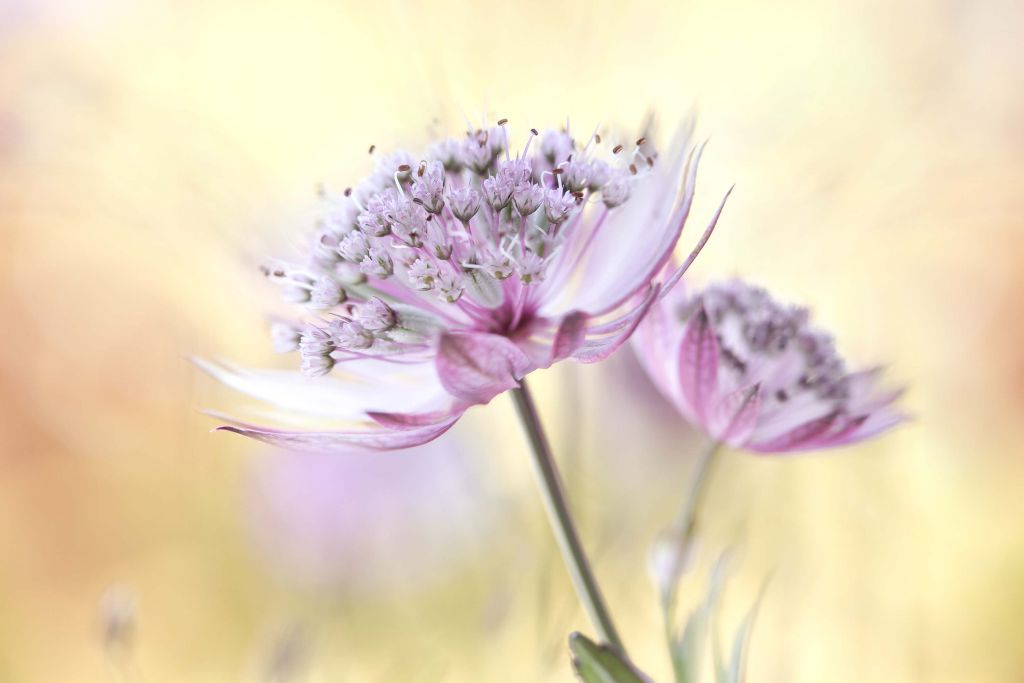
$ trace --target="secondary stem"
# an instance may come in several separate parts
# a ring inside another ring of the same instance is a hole
[[[721,443],[713,440],[708,443],[701,455],[691,480],[688,493],[667,534],[684,554],[691,552],[691,547],[698,520],[699,512],[708,488],[708,480],[716,455],[720,449]],[[665,598],[667,614],[671,621],[674,610],[676,593],[678,582],[674,580],[669,587]]]
[[[715,457],[721,446],[719,442],[711,440],[703,452],[692,477],[688,494],[673,524],[672,531],[680,534],[680,538],[688,544],[692,539],[698,518],[698,514],[707,490],[707,482]]]
[[[534,402],[524,379],[519,386],[511,391],[525,435],[530,445],[536,478],[548,519],[579,599],[583,605],[601,640],[623,652],[622,642],[614,626],[582,546],[567,503],[564,489]]]

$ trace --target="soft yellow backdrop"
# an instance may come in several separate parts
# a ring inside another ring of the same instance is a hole
[[[265,680],[268,654],[293,623],[302,625],[309,681],[569,681],[563,636],[585,628],[536,503],[510,405],[503,399],[473,411],[456,435],[470,451],[484,517],[469,522],[478,538],[431,584],[368,593],[344,584],[313,591],[274,571],[246,532],[244,499],[253,464],[274,455],[228,434],[210,435],[201,407],[229,408],[234,398],[186,364],[191,353],[269,363],[257,260],[309,228],[316,181],[342,188],[368,169],[366,147],[421,143],[432,126],[490,112],[522,128],[557,124],[629,126],[653,108],[666,128],[695,106],[708,147],[696,213],[703,220],[728,184],[738,183],[717,233],[693,270],[695,281],[737,274],[768,284],[785,298],[810,304],[853,360],[888,363],[916,420],[883,439],[837,453],[781,461],[728,453],[708,501],[704,561],[687,581],[688,601],[698,598],[706,562],[728,545],[742,548],[727,594],[722,629],[731,630],[769,572],[773,576],[754,635],[750,682],[1019,681],[1024,674],[1024,273],[1024,8],[1012,0],[580,2],[430,3],[5,0],[0,12],[0,681],[113,681],[123,674],[124,653],[106,651],[100,636],[100,597],[110,585],[128,587],[139,608],[128,672],[147,682]],[[662,681],[668,672],[643,552],[682,492],[697,440],[645,391],[635,368],[624,355],[601,368],[558,368],[536,380],[606,592],[636,659]]]

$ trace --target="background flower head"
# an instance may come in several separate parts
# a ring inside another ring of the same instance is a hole
[[[901,391],[881,392],[878,388],[879,368],[850,372],[828,333],[812,325],[808,309],[779,303],[764,289],[738,279],[713,284],[689,296],[680,289],[660,302],[640,327],[634,341],[640,359],[649,376],[686,419],[702,428],[712,439],[756,452],[777,453],[825,448],[847,444],[877,435],[906,419],[893,405]]]
[[[403,454],[369,454],[355,450],[331,454],[282,451],[262,454],[253,459],[245,491],[245,523],[260,561],[282,579],[323,596],[372,596],[382,591],[392,595],[427,588],[453,574],[487,539],[495,511],[488,503],[488,487],[476,470],[469,450],[451,435]]]

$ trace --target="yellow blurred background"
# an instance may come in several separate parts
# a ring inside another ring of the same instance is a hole
[[[523,128],[560,123],[634,125],[652,108],[666,128],[695,106],[700,136],[710,136],[695,214],[703,221],[728,184],[738,183],[717,232],[692,272],[694,281],[740,274],[812,307],[855,363],[888,362],[892,381],[910,386],[905,405],[916,419],[885,438],[834,453],[785,460],[727,453],[708,497],[703,562],[686,581],[687,601],[699,599],[706,564],[726,546],[742,549],[727,590],[722,629],[732,629],[768,573],[773,577],[755,628],[750,682],[1024,681],[1024,172],[1024,6],[1014,0],[572,2],[481,3],[0,0],[0,681],[116,681],[126,674],[145,681],[268,681],[299,659],[295,681],[571,681],[563,639],[571,629],[587,630],[544,523],[507,398],[473,410],[451,436],[461,455],[438,466],[457,472],[435,488],[432,467],[406,471],[388,454],[385,465],[313,463],[339,482],[341,506],[307,509],[311,517],[348,516],[305,539],[342,537],[340,569],[313,581],[277,556],[293,547],[262,534],[302,493],[267,493],[283,456],[230,435],[212,434],[200,408],[229,408],[235,399],[183,360],[193,354],[272,363],[264,316],[269,293],[255,279],[258,260],[310,229],[316,182],[343,188],[368,170],[367,146],[421,145],[432,123],[492,112]],[[662,682],[669,675],[644,549],[678,504],[698,441],[649,393],[626,351],[601,367],[560,366],[535,380],[607,598],[636,660]],[[128,653],[103,643],[100,597],[113,585],[133,596],[139,622]]]

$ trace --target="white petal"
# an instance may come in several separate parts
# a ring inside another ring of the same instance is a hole
[[[365,420],[367,411],[410,412],[427,412],[441,408],[452,401],[441,385],[432,362],[402,365],[380,361],[368,360],[339,364],[328,377],[310,378],[293,371],[249,369],[226,363],[218,363],[196,358],[192,361],[214,378],[235,390],[282,409],[306,416],[342,420]]]

